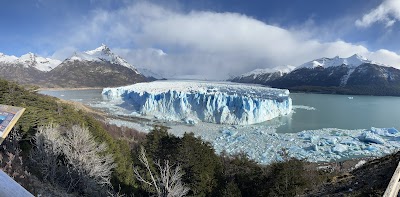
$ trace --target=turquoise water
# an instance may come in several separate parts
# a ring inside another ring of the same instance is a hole
[[[55,97],[66,100],[77,101],[86,104],[88,104],[99,101],[102,101],[102,97],[101,95],[102,89],[87,89],[85,90],[43,90],[38,93],[43,94]]]
[[[394,127],[398,129],[400,128],[400,97],[365,96],[334,95],[324,94],[310,94],[299,93],[295,94],[290,94],[294,105],[301,105],[313,107],[316,110],[295,109],[295,113],[287,117],[283,117],[279,120],[286,124],[278,128],[277,132],[298,132],[304,130],[327,128],[354,129],[365,129],[373,127]]]
[[[300,108],[295,109],[293,114],[279,118],[263,124],[276,124],[277,121],[285,124],[277,128],[277,132],[284,133],[291,133],[306,130],[312,130],[326,128],[355,129],[366,129],[372,127],[394,127],[400,130],[400,97],[363,96],[334,95],[324,94],[313,94],[294,93],[290,94],[294,106],[306,106],[315,108],[315,110],[308,110]],[[87,104],[98,102],[102,102],[101,89],[94,90],[68,90],[46,91],[40,91],[39,93],[45,94],[68,100],[78,101]]]

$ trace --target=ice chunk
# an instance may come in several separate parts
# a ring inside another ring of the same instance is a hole
[[[258,123],[266,121],[276,117],[289,114],[292,109],[292,101],[287,90],[269,88],[261,86],[218,82],[184,81],[157,81],[148,83],[140,83],[128,86],[115,88],[105,88],[102,93],[107,99],[123,101],[125,106],[143,115],[150,116],[155,116],[162,119],[181,121],[189,118],[195,122],[196,120],[213,123],[237,125],[245,125]]]
[[[340,144],[336,144],[332,149],[333,152],[340,153],[344,152],[348,150],[348,146],[346,145]]]
[[[336,144],[337,142],[337,138],[332,136],[327,136],[322,139],[325,139],[327,143],[333,145],[331,144]]]
[[[375,134],[382,136],[394,136],[394,135],[399,133],[399,131],[397,129],[393,128],[379,128],[371,127],[370,131]]]
[[[372,152],[379,150],[374,146],[370,145],[365,149]]]
[[[367,142],[367,143],[369,142],[379,144],[384,144],[385,142],[385,140],[379,136],[369,131],[362,133],[359,137],[360,141]]]
[[[368,163],[364,160],[360,160],[354,167],[355,169],[359,168],[365,164],[366,163]]]

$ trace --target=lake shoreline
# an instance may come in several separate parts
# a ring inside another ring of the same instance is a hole
[[[37,92],[40,91],[55,91],[70,90],[95,90],[102,89],[105,87],[83,87],[79,88],[39,88],[36,90]]]

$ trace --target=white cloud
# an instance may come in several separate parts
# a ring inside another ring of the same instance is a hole
[[[400,68],[400,56],[396,53],[385,49],[381,49],[375,52],[370,52],[368,55],[369,58],[374,60],[374,61],[390,65],[396,68]]]
[[[384,0],[380,5],[366,14],[360,19],[356,20],[355,24],[359,27],[368,27],[377,22],[379,22],[384,23],[385,27],[389,27],[393,26],[396,21],[400,20],[400,1],[398,0]]]
[[[141,2],[132,4],[121,9],[113,11],[99,10],[93,12],[91,16],[87,18],[83,25],[73,29],[73,32],[68,32],[69,39],[64,43],[74,46],[85,44],[92,47],[100,43],[108,44],[131,63],[138,66],[145,66],[165,76],[202,76],[209,79],[225,79],[230,76],[244,73],[257,68],[265,68],[288,64],[296,66],[315,58],[339,56],[347,57],[357,53],[386,64],[395,64],[400,65],[399,55],[393,52],[382,50],[374,52],[361,45],[354,44],[339,40],[331,42],[325,42],[305,36],[305,30],[286,29],[265,23],[245,15],[234,13],[221,13],[205,11],[198,11],[184,12],[174,10],[148,3]]]
[[[63,60],[71,56],[74,52],[78,52],[77,48],[69,46],[68,46],[57,50],[50,58],[54,59]]]

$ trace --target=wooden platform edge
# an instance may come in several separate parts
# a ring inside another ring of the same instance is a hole
[[[17,197],[33,197],[33,195],[20,185],[14,180],[5,173],[4,172],[0,170],[0,183],[1,181],[0,188],[0,196],[4,197],[8,196]]]
[[[398,192],[399,192],[400,184],[399,180],[400,178],[400,162],[399,162],[397,167],[391,179],[385,192],[383,196],[386,197],[393,197],[397,196]]]

